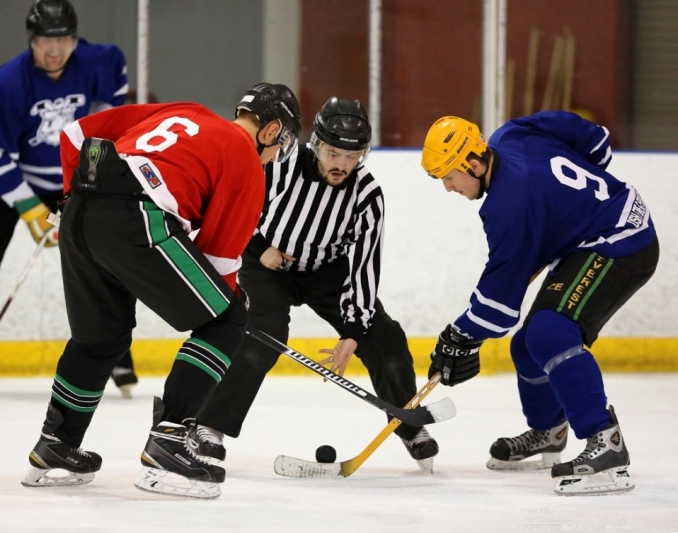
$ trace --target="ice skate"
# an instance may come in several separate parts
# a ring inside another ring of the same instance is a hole
[[[226,457],[226,450],[223,444],[223,433],[203,425],[198,424],[189,436],[188,443],[192,451],[202,459],[214,465],[224,461]]]
[[[161,420],[164,412],[164,406],[160,398],[154,398],[154,424],[141,457],[143,467],[134,484],[140,490],[174,496],[203,499],[214,499],[221,495],[219,484],[225,480],[225,469],[211,465],[195,454],[188,443],[189,439],[196,440],[195,427]],[[166,479],[167,474],[174,474],[182,478],[179,483],[174,483]]]
[[[566,495],[573,495],[592,494],[596,495],[630,491],[636,486],[628,471],[630,459],[619,425],[614,409],[611,405],[608,412],[612,420],[610,424],[598,432],[587,438],[587,444],[583,452],[572,461],[560,464],[554,465],[551,471],[552,478],[556,479],[554,489],[557,494]],[[601,483],[591,478],[596,474],[604,474],[609,476],[611,483]]]
[[[138,383],[138,379],[133,369],[124,367],[115,366],[112,371],[111,378],[122,394],[123,398],[128,399],[132,399],[131,389]]]
[[[29,462],[32,467],[21,480],[21,484],[27,487],[74,486],[91,482],[101,467],[102,459],[98,454],[69,446],[53,435],[54,431],[63,423],[63,415],[50,404],[48,407],[47,416],[39,441],[29,455]]]
[[[493,443],[490,449],[491,457],[486,464],[487,468],[494,470],[540,470],[547,469],[560,462],[562,453],[566,446],[569,426],[566,420],[559,425],[548,430],[539,430],[531,429],[516,437],[499,439]],[[526,459],[541,453],[541,460],[524,461]]]
[[[417,463],[420,469],[428,474],[433,472],[434,457],[438,454],[439,450],[438,444],[429,434],[425,427],[423,428],[410,440],[401,439],[410,455]]]

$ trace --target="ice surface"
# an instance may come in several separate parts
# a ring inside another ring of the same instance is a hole
[[[421,474],[395,435],[389,438],[351,478],[337,480],[285,479],[273,473],[273,461],[280,453],[311,460],[318,445],[329,444],[337,449],[339,461],[357,455],[382,428],[386,421],[382,413],[321,378],[267,378],[239,439],[227,439],[227,477],[220,500],[196,501],[146,494],[134,488],[133,481],[141,467],[139,459],[151,422],[152,396],[162,394],[163,379],[142,377],[132,401],[123,400],[110,383],[82,447],[103,455],[103,469],[91,484],[78,487],[24,489],[18,482],[28,467],[27,455],[38,438],[50,392],[51,379],[0,379],[0,406],[4,430],[0,458],[0,532],[144,532],[324,531],[491,532],[678,532],[677,422],[678,418],[678,375],[605,375],[608,397],[616,409],[632,460],[631,472],[637,488],[628,494],[611,496],[565,497],[554,495],[549,473],[500,473],[485,469],[489,446],[499,436],[512,436],[525,430],[513,376],[493,377],[479,377],[453,389],[438,386],[424,403],[449,395],[457,405],[457,418],[428,428],[441,446],[434,475]],[[566,460],[576,456],[585,446],[571,434]],[[368,380],[356,377],[355,382],[371,390]]]

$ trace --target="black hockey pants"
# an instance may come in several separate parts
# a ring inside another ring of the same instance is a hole
[[[306,304],[319,316],[326,321],[341,335],[343,331],[343,320],[340,313],[340,299],[348,272],[348,260],[344,258],[313,272],[296,272],[274,271],[263,266],[255,255],[248,250],[244,254],[242,267],[239,273],[239,282],[249,295],[250,301],[248,323],[269,334],[281,342],[287,343],[289,335],[290,307]],[[198,422],[235,438],[239,436],[245,418],[267,373],[277,361],[280,354],[246,335],[229,371],[197,415]],[[399,323],[391,319],[377,298],[375,316],[368,332],[359,342],[356,354],[367,369],[378,397],[399,407],[403,406],[416,394],[416,383],[412,357],[409,351],[405,334]],[[410,439],[421,429],[403,424],[395,431],[401,438]]]
[[[178,331],[192,330],[192,335],[180,348],[165,384],[164,397],[166,419],[177,422],[194,417],[202,404],[230,366],[230,359],[243,341],[246,313],[244,305],[172,215],[161,210],[142,193],[140,186],[125,164],[101,168],[105,162],[99,163],[96,193],[79,190],[74,176],[74,193],[65,205],[60,228],[60,244],[63,280],[71,337],[59,361],[52,391],[52,405],[64,415],[64,421],[54,434],[70,446],[79,446],[100,399],[112,369],[130,345],[132,329],[136,326],[135,303],[140,300]]]

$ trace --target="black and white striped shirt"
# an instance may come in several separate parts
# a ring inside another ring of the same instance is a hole
[[[374,315],[380,272],[384,217],[384,200],[380,186],[365,167],[357,169],[339,186],[331,187],[318,175],[314,162],[314,154],[308,145],[300,145],[285,163],[271,163],[266,166],[266,196],[260,222],[248,248],[259,256],[270,246],[296,258],[291,271],[305,271],[316,270],[344,255],[348,257],[350,270],[339,302],[346,327],[346,336],[353,338],[366,332]]]

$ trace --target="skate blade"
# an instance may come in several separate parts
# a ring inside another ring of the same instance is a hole
[[[429,474],[433,474],[434,460],[435,456],[425,459],[419,460],[415,460],[420,470],[425,473]]]
[[[486,467],[491,470],[502,471],[535,471],[551,469],[553,465],[557,464],[561,462],[561,453],[543,453],[541,460],[525,460],[505,461],[497,459],[491,457],[486,463]]]
[[[275,473],[281,476],[296,478],[340,478],[344,477],[341,472],[341,464],[335,463],[321,463],[299,459],[288,456],[280,455],[275,459],[274,466]]]
[[[626,467],[599,472],[601,474],[605,473],[609,476],[611,483],[604,484],[596,483],[592,475],[584,476],[566,476],[558,478],[554,486],[554,491],[559,495],[569,496],[590,495],[602,495],[632,491],[636,484],[630,476]]]
[[[168,483],[163,480],[170,472],[165,470],[147,467],[143,467],[134,484],[137,489],[148,492],[176,497],[180,497],[198,499],[217,499],[221,494],[221,490],[218,483],[196,481],[180,476],[190,484],[190,487],[180,486]]]
[[[21,480],[21,484],[26,487],[45,487],[68,486],[76,486],[85,484],[90,482],[95,478],[95,473],[75,473],[60,469],[49,469],[31,468],[24,476]]]
[[[132,399],[132,388],[133,388],[135,384],[126,384],[128,385],[123,385],[119,387],[118,387],[123,398],[126,399]]]

